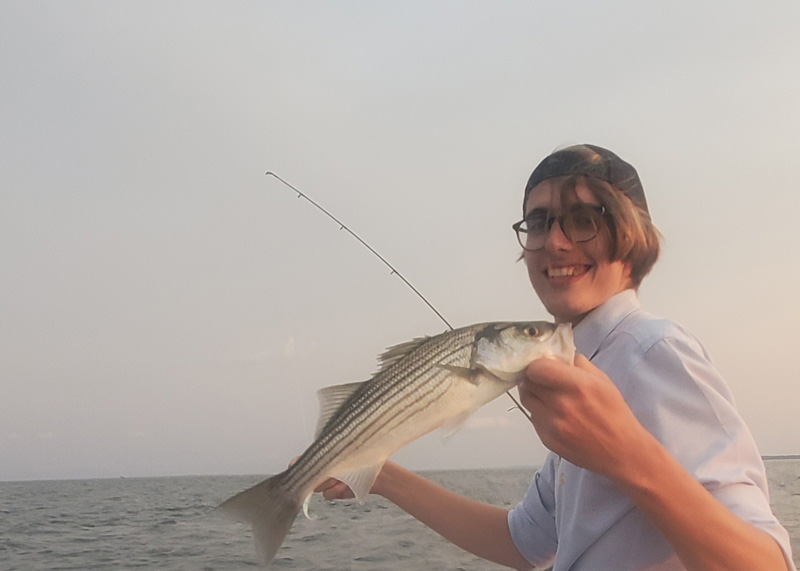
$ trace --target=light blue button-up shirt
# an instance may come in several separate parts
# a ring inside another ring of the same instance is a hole
[[[574,329],[576,348],[615,382],[637,418],[703,486],[740,518],[771,534],[779,543],[792,570],[789,536],[770,511],[765,468],[751,434],[738,413],[729,390],[699,340],[675,323],[642,312],[635,290],[625,290],[588,314]],[[508,523],[515,546],[534,565],[553,563],[553,571],[649,570],[670,571],[684,569],[669,544],[623,492],[608,479],[573,465],[551,453],[536,475],[522,502],[509,512]]]

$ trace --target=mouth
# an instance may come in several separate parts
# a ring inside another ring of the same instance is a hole
[[[548,278],[561,278],[576,277],[584,275],[590,270],[591,266],[590,264],[578,264],[574,265],[547,266],[545,273]]]

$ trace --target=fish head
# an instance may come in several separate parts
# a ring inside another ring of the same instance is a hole
[[[476,337],[472,358],[473,367],[485,369],[498,378],[512,384],[517,382],[525,369],[532,361],[542,357],[556,358],[570,364],[574,361],[575,349],[572,328],[569,323],[557,324],[543,321],[513,322],[488,324]]]

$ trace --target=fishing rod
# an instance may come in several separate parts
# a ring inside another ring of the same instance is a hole
[[[304,198],[323,213],[340,225],[340,230],[345,230],[373,254],[390,269],[392,275],[396,275],[427,305],[440,319],[450,330],[454,329],[439,311],[395,268],[382,256],[364,240],[327,210],[305,194],[273,172],[267,172],[266,176],[272,176],[285,185],[293,190],[298,194],[298,198]]]
[[[273,177],[281,183],[295,192],[298,198],[303,198],[339,225],[340,229],[346,231],[391,270],[391,275],[395,275],[403,281],[436,315],[452,332],[453,327],[445,318],[419,290],[415,287],[390,263],[363,239],[335,216],[307,195],[272,171],[269,171],[264,174]],[[520,411],[530,420],[530,416],[513,395],[507,390],[506,393]]]

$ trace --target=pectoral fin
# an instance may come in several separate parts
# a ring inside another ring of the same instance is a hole
[[[513,385],[524,375],[524,371],[505,371],[486,368],[484,370],[496,378],[503,382]]]
[[[478,377],[480,371],[476,369],[443,364],[436,364],[437,367],[444,369],[456,375],[465,379],[471,383],[477,385],[479,384]]]

